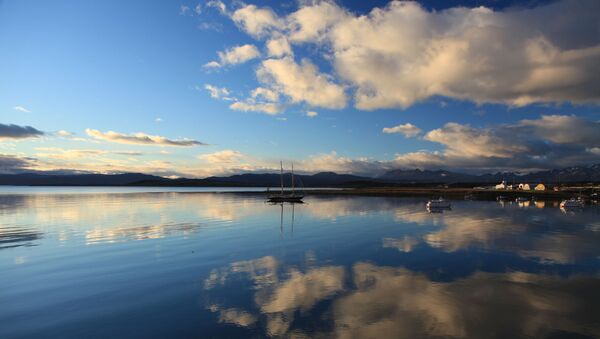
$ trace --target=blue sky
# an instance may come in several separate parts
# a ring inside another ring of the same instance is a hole
[[[108,173],[131,171],[177,176],[202,176],[249,171],[264,171],[276,168],[279,160],[294,161],[307,173],[323,170],[375,175],[392,168],[443,168],[479,172],[502,170],[533,170],[597,162],[600,158],[599,96],[600,31],[597,1],[423,1],[418,3],[346,1],[333,2],[103,1],[0,1],[0,75],[0,157],[3,173],[36,170],[74,170]],[[274,53],[267,45],[276,40],[290,46],[288,52]],[[251,96],[257,87],[269,91],[273,97]],[[222,90],[212,98],[206,85]],[[28,125],[41,133],[22,132]],[[313,22],[325,24],[313,33]],[[205,66],[215,60],[219,67]],[[244,51],[234,48],[249,45]]]

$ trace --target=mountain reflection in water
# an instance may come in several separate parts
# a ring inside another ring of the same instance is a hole
[[[177,337],[273,337],[408,338],[431,337],[478,338],[532,337],[539,338],[600,337],[600,210],[596,206],[566,214],[551,203],[519,204],[473,201],[454,201],[452,210],[439,214],[427,213],[424,199],[361,197],[307,197],[305,205],[266,204],[260,195],[239,194],[154,192],[119,194],[56,194],[0,195],[0,337],[88,338]]]

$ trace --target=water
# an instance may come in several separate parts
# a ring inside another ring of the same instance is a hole
[[[258,195],[225,193],[158,192],[64,194],[46,192],[42,194],[0,194],[0,338],[67,338],[278,337],[407,338],[432,337],[487,338],[541,338],[600,337],[600,211],[597,206],[566,213],[551,204],[522,205],[472,201],[454,201],[452,210],[437,215],[426,212],[423,199],[362,197],[307,197],[304,205],[268,205]]]
[[[7,194],[77,194],[104,193],[141,193],[164,192],[209,192],[213,193],[218,192],[264,192],[268,187],[149,187],[127,186],[87,186],[83,187],[77,186],[20,186],[0,185],[0,195]],[[327,189],[325,190],[340,190],[340,188],[301,188],[306,191]],[[272,190],[277,191],[280,189],[271,187]],[[288,186],[285,191],[291,190]]]

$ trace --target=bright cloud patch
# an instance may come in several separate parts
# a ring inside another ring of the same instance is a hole
[[[291,57],[286,57],[281,59],[271,59],[265,60],[257,71],[257,75],[260,82],[289,97],[295,103],[305,102],[313,106],[339,109],[346,107],[346,96],[342,87],[333,82],[328,76],[318,71],[317,67],[307,60],[303,60],[301,64],[297,64]]]
[[[273,102],[277,102],[279,99],[279,94],[276,92],[272,90],[265,88],[259,87],[255,89],[251,92],[252,99],[253,98],[261,98],[267,101]]]
[[[549,103],[571,102],[576,103],[600,103],[600,80],[597,66],[600,59],[600,38],[597,33],[597,24],[600,20],[600,2],[593,0],[561,0],[543,6],[496,11],[483,7],[472,8],[457,7],[439,11],[429,11],[412,1],[393,1],[364,15],[357,15],[332,2],[324,1],[310,2],[284,17],[280,17],[268,8],[259,8],[254,5],[244,5],[229,16],[243,31],[256,38],[267,39],[268,55],[279,57],[290,54],[283,42],[295,44],[316,44],[335,70],[335,80],[322,76],[318,85],[325,85],[326,92],[318,96],[304,80],[320,76],[310,61],[297,65],[290,59],[264,61],[258,75],[269,75],[281,91],[292,98],[293,102],[305,102],[311,105],[332,108],[343,108],[346,100],[344,90],[335,83],[349,84],[357,108],[365,110],[398,107],[405,108],[434,96],[443,96],[480,103],[501,103],[517,106],[538,102]],[[289,74],[283,74],[283,67],[289,68]]]
[[[242,111],[259,112],[265,113],[271,115],[276,115],[282,112],[282,108],[276,103],[259,103],[249,100],[245,102],[240,101],[232,103],[229,107],[234,110]]]
[[[243,154],[237,151],[233,150],[225,150],[221,151],[199,155],[198,158],[212,164],[227,164],[239,161],[243,156]]]
[[[383,133],[391,134],[396,133],[400,133],[404,135],[406,137],[413,137],[417,135],[421,132],[421,129],[420,129],[414,125],[409,123],[404,123],[406,124],[400,124],[396,126],[392,127],[386,127],[382,129]]]
[[[318,116],[318,112],[314,111],[307,111],[306,113],[306,117],[307,116],[311,118],[315,118],[314,117]]]
[[[223,67],[223,66],[240,64],[259,57],[260,53],[258,49],[254,45],[246,44],[247,45],[237,46],[222,52],[218,52],[219,62],[212,61],[204,65],[204,67],[213,68]]]
[[[289,56],[293,55],[291,47],[287,39],[285,38],[277,38],[268,41],[266,45],[269,56],[274,57],[278,57]]]
[[[242,30],[255,37],[259,38],[269,34],[275,30],[283,28],[283,23],[271,9],[267,8],[259,8],[254,5],[247,5],[232,13],[231,18]]]
[[[33,138],[38,137],[43,135],[45,133],[30,126],[22,126],[11,124],[0,124],[0,140],[7,139],[18,139]]]
[[[155,136],[142,133],[137,133],[128,135],[112,131],[104,132],[97,130],[88,128],[86,131],[87,135],[96,139],[117,143],[126,144],[145,145],[168,146],[183,146],[181,147],[203,145],[205,144],[191,139],[179,139],[175,140],[166,138],[161,136]]]

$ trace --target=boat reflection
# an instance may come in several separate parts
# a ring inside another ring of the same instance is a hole
[[[300,205],[305,203],[301,201],[276,202],[272,201],[268,201],[267,204],[273,206],[279,206],[280,208],[280,235],[282,238],[284,231],[284,206],[287,206],[286,205],[291,207],[291,220],[290,225],[291,235],[293,236],[294,229],[295,213],[295,205]]]

